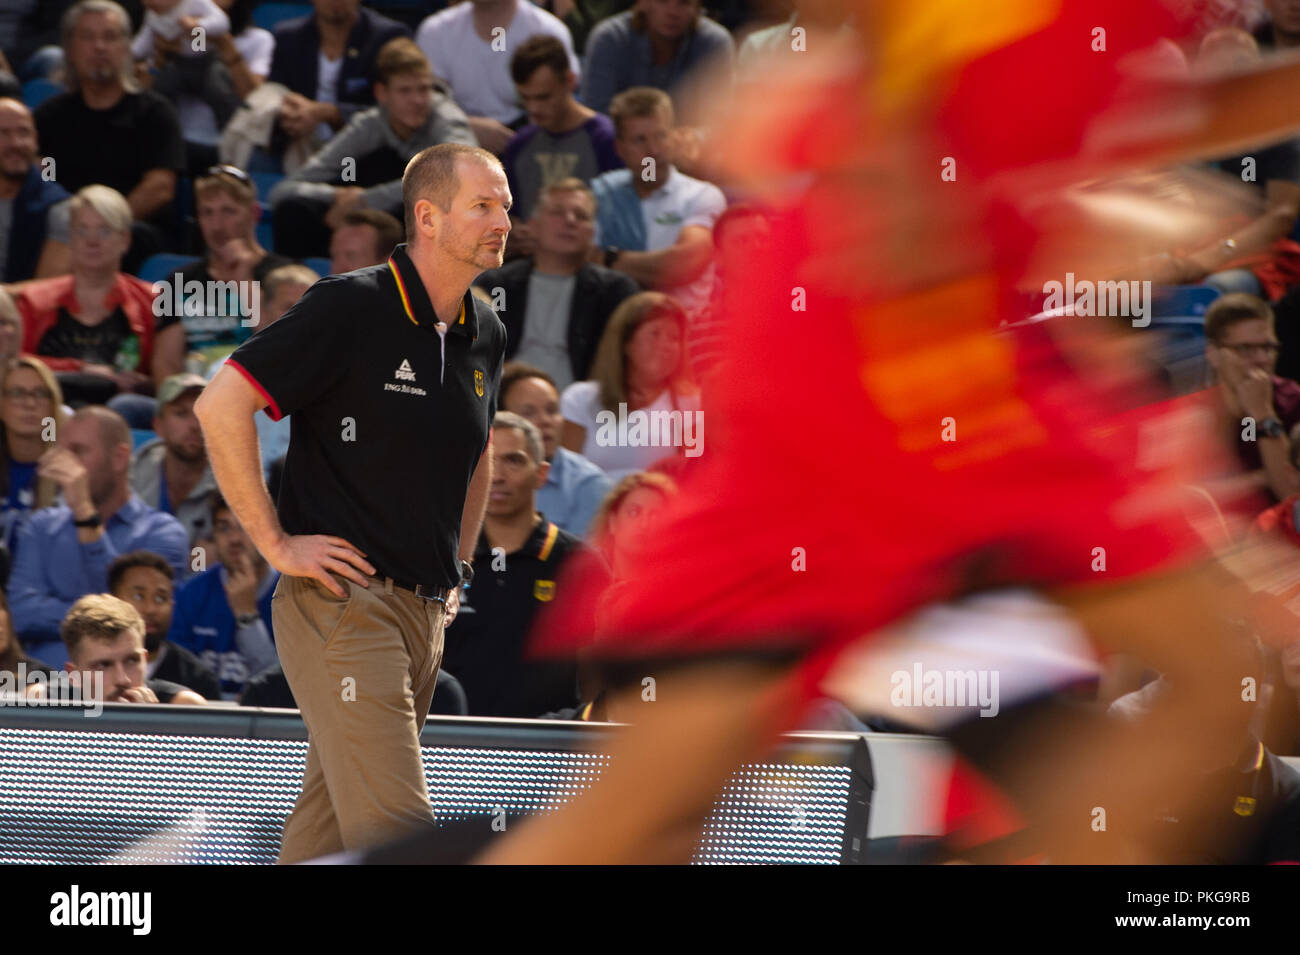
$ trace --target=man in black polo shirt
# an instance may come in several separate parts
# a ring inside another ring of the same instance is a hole
[[[280,320],[239,346],[196,404],[221,491],[257,548],[283,575],[272,600],[278,654],[311,737],[301,793],[283,834],[280,861],[287,863],[385,841],[413,827],[434,826],[418,740],[433,692],[443,648],[444,616],[455,617],[457,586],[473,577],[468,562],[481,525],[491,479],[490,437],[505,349],[505,330],[490,307],[468,293],[471,282],[483,269],[499,266],[509,226],[510,191],[498,160],[478,147],[444,143],[413,157],[402,178],[408,245],[399,246],[387,263],[319,281]],[[275,419],[291,414],[291,435],[275,512],[263,481],[253,417],[263,408]]]
[[[483,529],[474,553],[476,573],[473,585],[462,595],[457,624],[448,631],[444,665],[466,688],[470,715],[527,718],[578,705],[577,664],[575,660],[527,660],[525,643],[536,615],[555,599],[558,581],[570,558],[580,553],[595,556],[574,537],[536,511],[535,494],[545,481],[548,469],[540,432],[531,422],[511,412],[498,412],[494,424],[493,479]]]

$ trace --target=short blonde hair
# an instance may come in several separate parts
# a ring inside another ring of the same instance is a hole
[[[129,603],[110,594],[104,593],[83,596],[74,603],[61,623],[60,635],[70,655],[88,638],[107,641],[116,639],[120,634],[129,630],[136,632],[143,638],[145,631],[145,624],[139,612]]]
[[[90,209],[103,218],[110,228],[118,232],[129,232],[132,226],[133,216],[127,200],[118,192],[110,187],[97,184],[84,187],[75,194],[69,202],[69,219],[85,209]]]
[[[678,483],[665,474],[653,471],[631,473],[623,477],[603,499],[588,529],[588,539],[607,557],[612,556],[612,537],[609,526],[611,518],[618,510],[626,497],[636,490],[644,488],[658,492],[666,499],[674,498],[679,490]]]

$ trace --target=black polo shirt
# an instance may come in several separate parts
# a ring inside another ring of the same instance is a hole
[[[526,660],[527,642],[536,615],[555,600],[561,570],[571,557],[587,550],[580,540],[543,518],[519,550],[504,556],[504,569],[497,569],[486,534],[481,532],[475,551],[475,577],[470,587],[464,591],[458,616],[446,631],[443,667],[461,682],[468,698],[470,716],[534,718],[547,712],[578,705],[577,660]]]
[[[452,587],[459,579],[457,556],[461,518],[469,483],[486,445],[496,408],[505,347],[505,330],[490,306],[465,293],[460,316],[440,339],[435,311],[403,244],[385,264],[318,280],[283,317],[242,344],[228,361],[266,397],[266,412],[275,420],[291,414],[290,440],[277,501],[280,521],[287,534],[336,534],[359,548],[381,576],[393,577],[401,586]]]

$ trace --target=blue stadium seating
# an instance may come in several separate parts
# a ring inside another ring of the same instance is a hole
[[[283,21],[313,14],[313,6],[309,3],[296,3],[275,2],[264,3],[254,8],[252,18],[254,25],[272,31],[276,25]]]
[[[271,191],[278,182],[285,178],[283,174],[278,173],[253,171],[249,173],[255,187],[261,211],[261,215],[256,230],[256,237],[259,244],[270,251],[274,251],[273,231],[271,224],[271,212],[268,200]]]
[[[59,93],[63,92],[63,88],[58,84],[44,78],[36,78],[22,84],[22,100],[29,109],[34,110],[46,100]]]
[[[265,206],[271,191],[278,182],[285,178],[282,173],[259,171],[253,171],[249,173],[257,193],[258,200]]]
[[[332,274],[330,266],[330,261],[328,258],[314,257],[303,259],[303,263],[322,277]]]
[[[1163,287],[1154,290],[1153,318],[1169,318],[1203,317],[1210,304],[1221,294],[1217,289],[1207,285],[1179,285],[1181,286]]]
[[[151,256],[142,263],[137,276],[147,282],[153,282],[168,279],[183,265],[194,260],[196,256],[168,253],[160,253]]]

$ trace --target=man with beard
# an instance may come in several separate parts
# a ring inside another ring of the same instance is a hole
[[[200,375],[184,373],[166,378],[159,389],[153,428],[159,437],[143,445],[136,453],[131,472],[132,487],[148,505],[175,516],[185,528],[192,546],[211,537],[211,522],[208,504],[210,495],[216,487],[203,441],[203,435],[193,411],[198,394],[207,383]]]
[[[501,265],[512,197],[500,162],[485,150],[460,144],[438,144],[418,154],[404,170],[403,193],[407,237],[385,264],[317,281],[285,316],[241,345],[195,403],[222,492],[253,545],[281,573],[273,613],[279,658],[310,734],[302,792],[285,826],[279,858],[283,864],[385,841],[408,830],[436,828],[418,743],[441,663],[444,621],[455,614],[458,588],[474,576],[470,564],[486,505],[492,472],[490,430],[496,407],[507,335],[490,306],[471,294],[468,286],[483,270]],[[293,424],[276,508],[263,481],[254,417],[264,407],[275,420],[292,414]]]
[[[102,592],[107,587],[109,566],[119,554],[141,548],[161,555],[178,574],[188,570],[188,543],[185,530],[174,517],[147,505],[130,487],[128,476],[131,453],[130,431],[121,416],[103,406],[89,406],[76,412],[60,430],[58,444],[43,454],[37,464],[37,476],[57,483],[65,504],[36,511],[20,532],[15,563],[8,586],[14,625],[29,654],[57,667],[67,659],[65,647],[58,642],[61,622],[75,600],[87,594]]]
[[[122,555],[113,562],[109,572],[109,591],[116,597],[132,605],[140,614],[145,623],[145,647],[147,654],[146,678],[164,680],[192,689],[206,699],[218,699],[221,695],[220,683],[212,669],[188,649],[165,639],[170,628],[175,605],[173,571],[162,557],[147,551],[134,551]]]
[[[55,162],[57,180],[72,193],[90,184],[108,185],[127,198],[134,221],[132,246],[123,270],[133,274],[148,255],[165,250],[174,224],[174,200],[178,174],[185,169],[185,151],[175,108],[157,93],[137,89],[129,47],[131,23],[125,9],[110,0],[82,0],[64,14],[62,32],[66,66],[63,82],[68,91],[43,102],[33,113],[43,153]]]
[[[70,259],[68,244],[68,211],[63,202],[69,198],[68,192],[56,182],[45,178],[36,162],[38,151],[35,125],[28,107],[16,99],[0,99],[0,281],[10,283],[59,274],[68,270]]]

